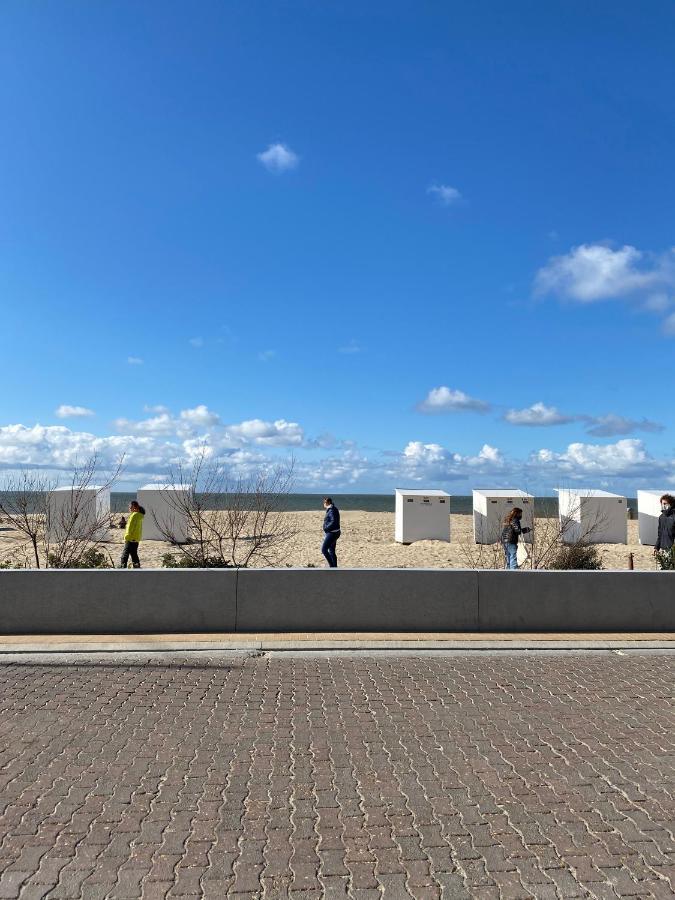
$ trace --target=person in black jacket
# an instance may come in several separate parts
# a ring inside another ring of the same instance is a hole
[[[505,556],[505,569],[518,570],[517,555],[517,548],[519,536],[528,533],[532,530],[527,527],[521,527],[521,521],[523,513],[522,509],[515,506],[505,518],[501,538]]]
[[[326,559],[330,568],[337,567],[336,544],[341,533],[340,528],[340,513],[330,497],[326,497],[323,502],[323,506],[326,511],[323,526],[324,538],[322,546],[322,553]]]
[[[662,511],[658,521],[658,534],[654,552],[663,551],[670,551],[675,541],[675,497],[669,494],[665,494],[660,498],[661,508]]]

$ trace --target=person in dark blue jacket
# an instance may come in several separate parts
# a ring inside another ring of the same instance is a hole
[[[339,510],[334,504],[331,497],[326,497],[323,501],[323,506],[326,511],[323,526],[324,538],[322,546],[322,552],[328,563],[329,567],[333,568],[337,567],[336,543],[341,534],[340,527],[340,515]]]
[[[657,541],[654,550],[655,554],[661,551],[669,552],[675,543],[675,498],[670,494],[664,494],[660,499],[661,509],[662,511],[658,521],[658,532]]]

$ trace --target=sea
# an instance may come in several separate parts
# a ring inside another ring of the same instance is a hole
[[[346,511],[383,512],[395,512],[395,493],[383,494],[348,494],[332,493],[331,496],[338,509]],[[298,512],[303,511],[321,511],[325,494],[292,493],[284,498],[284,508],[288,511]],[[543,518],[555,518],[558,514],[558,497],[540,496],[535,498],[536,514]],[[473,500],[471,495],[451,495],[450,510],[452,514],[463,515],[471,515],[473,511]],[[134,493],[111,493],[111,512],[121,512],[126,510],[130,501],[136,498]],[[225,508],[228,495],[212,495],[213,502],[208,504],[209,508]],[[628,508],[637,509],[637,500],[628,498]]]
[[[349,494],[331,493],[332,498],[339,509],[346,511],[395,512],[395,497],[394,493],[380,494]],[[321,511],[324,494],[292,493],[284,498],[283,508],[288,511]],[[541,496],[535,498],[535,507],[537,515],[543,517],[556,517],[558,513],[558,504],[557,497]],[[450,505],[451,514],[472,515],[473,503],[471,495],[452,495]],[[126,512],[130,501],[136,498],[136,494],[131,492],[111,492],[111,512],[116,513]],[[215,509],[228,507],[229,494],[212,494],[208,498],[207,508]],[[637,507],[637,500],[629,497],[627,506],[634,511]],[[8,492],[0,492],[0,500],[8,496]]]

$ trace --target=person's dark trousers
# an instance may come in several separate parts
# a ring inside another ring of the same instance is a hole
[[[328,562],[330,568],[337,567],[336,544],[341,532],[334,532],[332,533],[326,533],[322,546],[322,553]]]
[[[133,568],[140,568],[140,561],[138,555],[138,542],[131,542],[127,541],[124,545],[124,549],[121,557],[120,568],[126,569],[129,557],[131,557]]]

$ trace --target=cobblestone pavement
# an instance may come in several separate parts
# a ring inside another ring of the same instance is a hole
[[[0,898],[162,898],[166,897],[313,898],[464,898],[671,897],[675,895],[675,810],[673,798],[675,656],[663,654],[402,656],[206,656],[200,654],[84,659],[77,657],[0,663]]]

